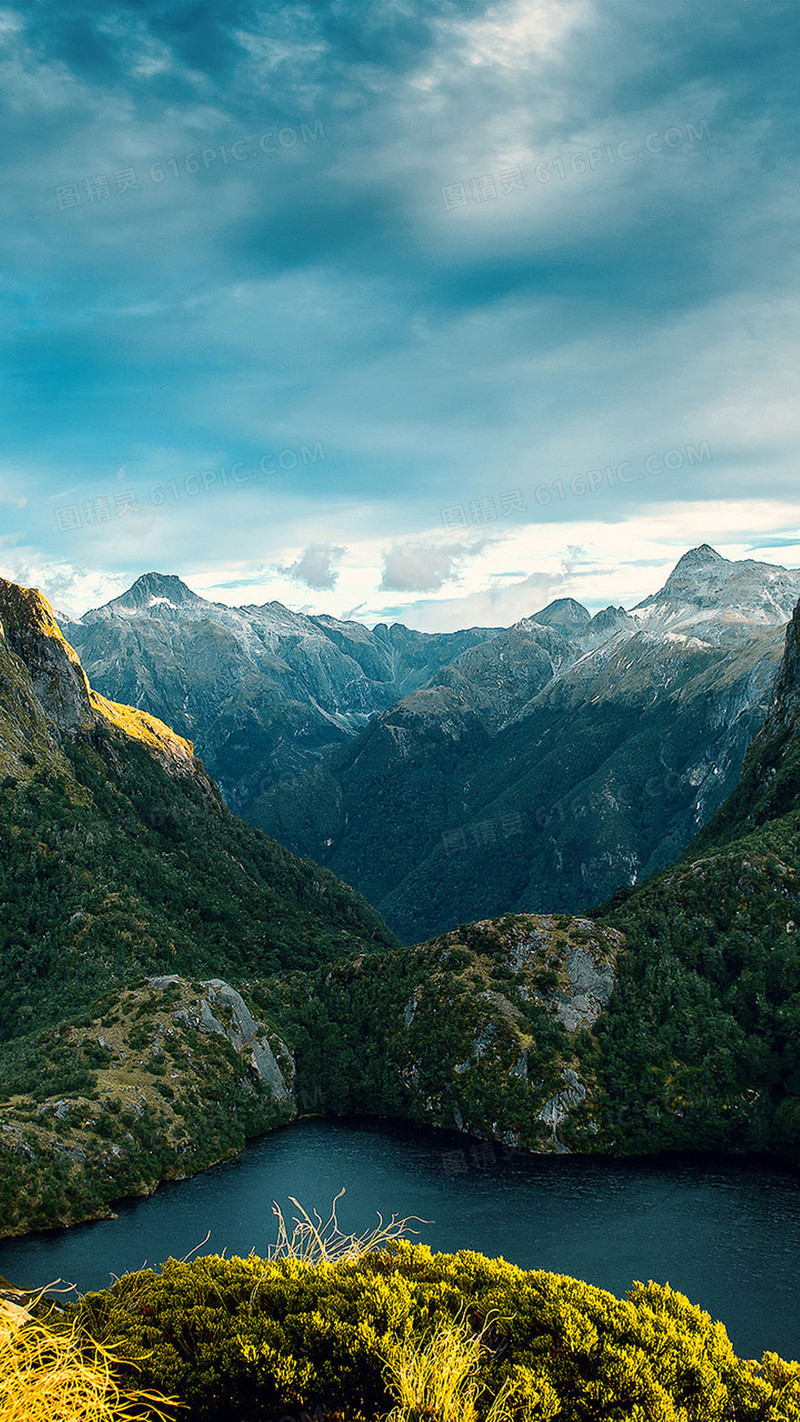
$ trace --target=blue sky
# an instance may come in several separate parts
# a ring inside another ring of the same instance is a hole
[[[685,548],[708,540],[725,554],[799,563],[797,225],[800,8],[773,0],[530,0],[512,3],[154,4],[92,5],[84,15],[35,1],[1,11],[3,403],[0,431],[0,572],[42,587],[56,606],[75,613],[107,599],[148,569],[179,573],[196,590],[228,602],[280,601],[372,622],[389,617],[427,628],[514,621],[559,594],[596,606],[633,601],[653,590]]]

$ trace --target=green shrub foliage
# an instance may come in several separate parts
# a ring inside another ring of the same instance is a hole
[[[342,1264],[207,1257],[188,1263],[169,1261],[159,1275],[145,1270],[125,1277],[106,1292],[87,1295],[77,1308],[91,1333],[140,1361],[145,1382],[182,1398],[195,1422],[250,1422],[313,1411],[352,1422],[385,1416],[393,1403],[382,1360],[389,1342],[423,1338],[433,1325],[463,1314],[476,1332],[489,1325],[481,1380],[485,1383],[483,1414],[507,1378],[514,1384],[512,1411],[518,1422],[791,1422],[800,1419],[800,1368],[767,1353],[760,1364],[737,1359],[724,1327],[668,1286],[636,1284],[625,1300],[565,1276],[533,1272],[471,1252],[432,1254],[428,1247],[405,1242]]]

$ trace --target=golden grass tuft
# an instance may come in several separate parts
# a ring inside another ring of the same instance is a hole
[[[123,1360],[83,1333],[75,1321],[71,1326],[49,1327],[26,1310],[0,1299],[0,1422],[78,1422],[170,1422],[171,1409],[181,1404],[151,1392],[124,1389],[115,1375]]]
[[[483,1339],[492,1322],[488,1318],[481,1332],[473,1333],[461,1313],[452,1320],[439,1322],[420,1339],[413,1338],[394,1342],[383,1356],[386,1383],[395,1399],[395,1405],[386,1422],[476,1422],[478,1402],[487,1390],[480,1378],[481,1366],[490,1352]],[[483,1414],[484,1422],[507,1422],[512,1416],[510,1403],[516,1391],[515,1383],[508,1379]]]
[[[313,1219],[294,1197],[289,1197],[301,1214],[293,1219],[293,1227],[290,1235],[282,1210],[277,1202],[273,1202],[273,1213],[278,1221],[278,1240],[267,1252],[266,1257],[270,1262],[282,1259],[296,1259],[313,1265],[358,1259],[366,1254],[384,1249],[392,1243],[407,1237],[409,1222],[428,1223],[414,1216],[399,1220],[394,1214],[388,1224],[384,1224],[382,1216],[378,1214],[378,1225],[360,1234],[344,1234],[339,1227],[336,1210],[337,1203],[346,1192],[344,1188],[334,1197],[330,1216],[325,1222],[316,1210]]]

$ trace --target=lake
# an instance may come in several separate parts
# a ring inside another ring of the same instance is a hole
[[[376,1223],[376,1214],[423,1217],[418,1237],[436,1250],[472,1249],[519,1264],[573,1275],[622,1295],[635,1279],[668,1282],[725,1323],[739,1355],[758,1358],[767,1347],[789,1358],[800,1358],[800,1178],[755,1163],[717,1159],[621,1161],[571,1157],[526,1157],[433,1131],[360,1121],[341,1122],[307,1120],[263,1138],[236,1159],[185,1182],[164,1186],[151,1198],[120,1207],[117,1219],[0,1243],[0,1274],[22,1287],[39,1287],[61,1278],[83,1290],[107,1286],[111,1275],[190,1253],[211,1232],[202,1252],[261,1253],[275,1240],[274,1199],[291,1216],[290,1194],[327,1217],[334,1194],[347,1187],[338,1211],[342,1228],[360,1232]]]

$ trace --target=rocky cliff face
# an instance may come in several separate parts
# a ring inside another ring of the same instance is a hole
[[[276,1037],[278,1049],[285,1064],[283,1072],[279,1066],[272,1045],[270,1027],[255,1020],[240,993],[220,979],[214,979],[202,985],[204,990],[199,1002],[199,1014],[183,1006],[175,1012],[175,1020],[200,1030],[215,1032],[225,1037],[237,1053],[243,1056],[256,1079],[268,1088],[274,1100],[284,1103],[291,1099],[295,1072],[295,1064],[285,1044]],[[150,987],[163,988],[182,983],[177,976],[150,979]]]
[[[730,799],[709,824],[698,842],[701,847],[723,844],[793,812],[800,807],[800,648],[800,602],[786,630],[783,658],[766,722],[748,750],[739,784]]]
[[[0,636],[5,653],[19,659],[25,668],[33,691],[45,716],[56,731],[64,732],[91,723],[92,713],[88,681],[76,655],[62,635],[48,603],[37,590],[23,588],[0,578]]]
[[[0,714],[5,713],[4,749],[0,753],[8,769],[23,771],[21,751],[14,757],[12,747],[20,741],[23,720],[34,733],[34,741],[51,752],[66,741],[74,741],[79,731],[89,736],[96,727],[112,728],[123,736],[144,744],[169,774],[191,777],[210,794],[214,793],[191,744],[150,714],[114,702],[94,692],[77,655],[60,630],[48,601],[37,590],[23,588],[0,578],[0,656],[3,688],[0,692]]]

